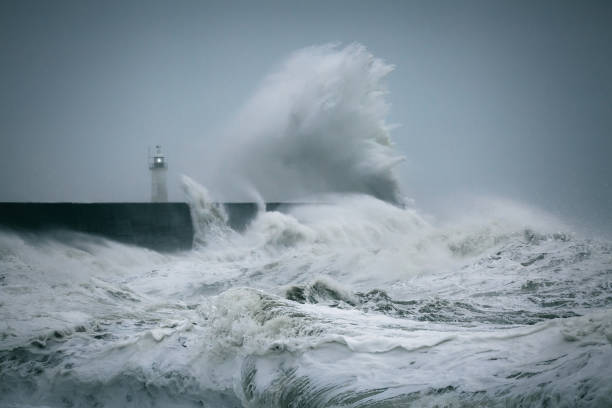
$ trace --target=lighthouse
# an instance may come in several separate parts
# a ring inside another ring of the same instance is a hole
[[[154,155],[149,157],[149,167],[151,174],[151,202],[168,202],[168,196],[166,183],[167,163],[166,159],[162,152],[160,145],[156,145]]]

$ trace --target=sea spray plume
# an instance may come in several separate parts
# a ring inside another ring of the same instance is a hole
[[[224,156],[218,172],[232,178],[223,180],[225,191],[235,185],[237,180],[247,180],[268,200],[294,200],[307,195],[330,192],[355,192],[368,194],[395,204],[401,203],[398,185],[392,169],[403,159],[393,151],[389,133],[391,127],[384,122],[390,105],[385,100],[386,90],[384,79],[394,68],[372,55],[362,44],[352,44],[342,48],[334,44],[309,47],[295,52],[283,63],[278,71],[268,76],[244,108],[228,133],[228,154]]]
[[[231,232],[227,223],[228,217],[222,204],[213,202],[210,194],[206,188],[187,176],[181,175],[181,185],[189,204],[195,232],[194,239],[194,244],[199,245],[205,245],[211,239],[219,239]]]

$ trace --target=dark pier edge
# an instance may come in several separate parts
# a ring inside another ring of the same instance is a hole
[[[101,236],[121,242],[166,252],[171,251],[190,250],[192,246],[194,233],[189,206],[185,203],[175,202],[171,203],[0,203],[0,226],[17,231],[41,233],[57,230],[71,230]]]
[[[61,230],[75,231],[100,236],[124,243],[140,246],[164,252],[188,250],[193,246],[194,230],[189,205],[182,202],[160,203],[36,203],[0,202],[0,228],[10,229],[18,232],[37,233],[44,233]],[[228,225],[237,230],[242,230],[255,218],[258,208],[255,203],[245,202],[223,203],[228,218]],[[266,203],[266,211],[282,211],[301,204],[297,203]]]

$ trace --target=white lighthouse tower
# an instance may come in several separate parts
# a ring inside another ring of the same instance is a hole
[[[167,163],[166,159],[161,150],[161,145],[156,145],[153,156],[150,155],[149,160],[149,167],[151,174],[151,178],[152,182],[151,187],[151,202],[168,202],[168,196],[166,183]]]

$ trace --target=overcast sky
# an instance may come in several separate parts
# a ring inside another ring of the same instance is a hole
[[[221,133],[267,73],[293,51],[313,44],[361,42],[374,54],[397,67],[389,77],[390,122],[403,125],[391,133],[398,149],[408,160],[397,169],[405,193],[423,206],[439,206],[465,193],[504,196],[537,205],[556,214],[605,229],[612,226],[612,2],[578,1],[294,1],[272,2],[250,1],[1,1],[0,8],[0,201],[148,201],[150,193],[146,146],[162,144],[169,158],[170,199],[182,200],[177,176],[184,173],[203,183],[214,184],[215,176],[205,164],[216,154]]]

